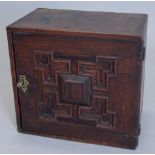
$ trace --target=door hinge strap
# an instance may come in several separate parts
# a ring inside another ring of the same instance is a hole
[[[145,54],[146,48],[144,47],[142,47],[141,52],[141,60],[144,61],[145,59]]]

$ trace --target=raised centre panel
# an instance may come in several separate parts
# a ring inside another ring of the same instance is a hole
[[[60,73],[58,76],[59,86],[60,102],[65,102],[73,104],[90,105],[91,99],[91,78],[88,76],[84,76],[73,74],[66,74]]]

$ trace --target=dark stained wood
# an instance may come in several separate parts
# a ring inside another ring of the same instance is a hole
[[[142,91],[143,83],[142,78],[145,56],[146,29],[147,23],[147,15],[137,14],[110,13],[60,10],[38,9],[23,18],[7,27],[11,67],[15,100],[17,123],[19,131],[26,133],[36,134],[66,139],[126,148],[135,149],[138,144],[138,139],[140,128],[140,120],[142,97]],[[20,83],[24,77],[25,81]]]

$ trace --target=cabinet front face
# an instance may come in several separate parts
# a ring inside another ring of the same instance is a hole
[[[134,42],[129,42],[120,40],[104,39],[98,39],[91,37],[82,37],[62,35],[45,35],[25,33],[13,33],[14,56],[16,68],[17,84],[18,88],[21,123],[22,130],[66,137],[73,139],[87,139],[91,142],[103,143],[103,139],[114,141],[113,137],[108,139],[108,132],[106,131],[114,131],[109,133],[127,133],[137,135],[139,127],[139,117],[140,87],[141,79],[141,62],[137,54],[141,47]]]

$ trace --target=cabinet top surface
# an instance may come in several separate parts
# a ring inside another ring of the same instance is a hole
[[[107,34],[116,35],[135,36],[142,37],[143,39],[144,35],[145,28],[147,21],[147,15],[145,14],[124,13],[104,12],[79,11],[67,10],[45,9],[44,9],[40,8],[39,8],[10,25],[8,26],[12,28],[30,29],[49,30],[62,31],[75,32],[88,33]]]

